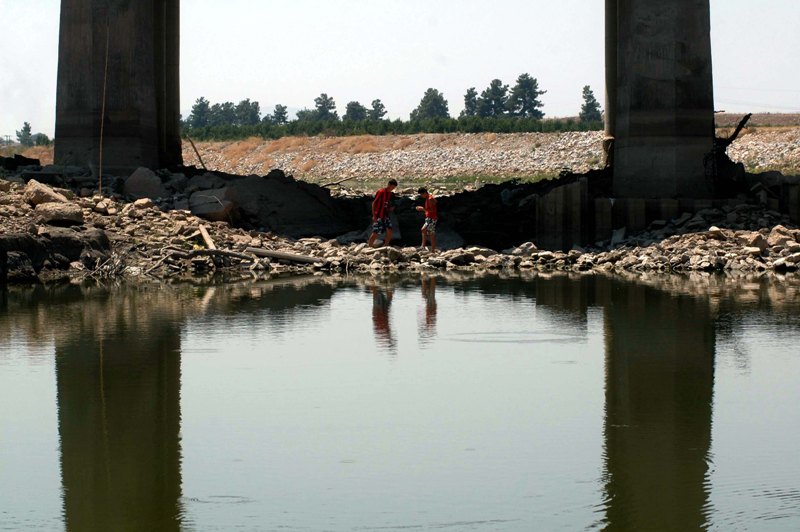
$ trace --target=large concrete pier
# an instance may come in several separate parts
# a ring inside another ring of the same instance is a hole
[[[96,168],[102,164],[104,171],[122,171],[141,166],[156,168],[181,163],[179,119],[179,0],[61,0],[61,11],[55,142],[55,159],[58,164],[72,164]]]
[[[613,164],[614,178],[613,188],[615,197],[660,198],[709,198],[713,193],[711,179],[707,179],[703,161],[713,148],[714,122],[709,0],[607,0],[607,126],[606,133],[614,138]]]

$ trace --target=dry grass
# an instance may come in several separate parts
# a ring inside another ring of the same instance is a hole
[[[223,152],[228,159],[232,159],[234,160],[243,158],[254,151],[263,144],[263,140],[257,137],[250,137],[250,138],[240,141],[235,142],[227,146],[223,150]]]
[[[754,113],[748,124],[749,126],[764,127],[794,127],[800,125],[800,113]],[[715,115],[715,120],[717,127],[735,127],[746,113],[719,113]]]
[[[289,151],[301,149],[305,147],[309,144],[309,139],[306,137],[284,137],[268,143],[264,150],[267,153],[273,153],[279,151]]]
[[[26,149],[22,154],[23,156],[36,159],[39,159],[42,165],[46,165],[53,164],[54,156],[54,151],[52,146],[48,147],[44,146],[38,146]]]
[[[314,168],[318,163],[318,161],[312,159],[305,162],[299,166],[299,170],[302,172],[308,172]]]
[[[395,142],[392,148],[396,150],[401,150],[415,143],[414,137],[402,136]]]

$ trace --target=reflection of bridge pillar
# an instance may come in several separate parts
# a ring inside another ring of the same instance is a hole
[[[711,437],[714,348],[714,325],[706,302],[688,297],[677,297],[651,289],[629,285],[623,290],[609,292],[611,301],[604,303],[606,315],[606,416],[605,424],[607,524],[609,530],[698,530],[705,524],[704,511],[709,495],[706,488],[707,460]]]
[[[101,117],[105,90],[105,117],[103,131],[103,169],[122,171],[139,166],[154,168],[181,163],[179,117],[179,0],[61,0],[61,11],[55,142],[55,159],[57,164],[97,165],[99,158]]]
[[[714,130],[709,0],[619,0],[607,3],[607,17],[613,17],[616,10],[616,38],[607,35],[607,43],[616,43],[616,61],[609,66],[616,69],[616,87],[609,92],[616,92],[616,111],[612,117],[614,140],[614,196],[619,197],[708,197],[712,191],[705,176],[703,157],[712,150]],[[614,25],[609,24],[606,29],[614,31]]]
[[[180,382],[179,331],[170,325],[156,325],[147,330],[126,330],[114,322],[104,340],[99,339],[89,330],[57,345],[56,357],[57,392],[65,523],[68,530],[178,530],[181,486],[179,438],[180,422],[179,386]],[[114,313],[107,305],[96,311]]]

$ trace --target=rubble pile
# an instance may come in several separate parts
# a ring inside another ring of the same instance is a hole
[[[9,279],[25,281],[60,277],[92,278],[166,279],[174,276],[226,270],[256,276],[327,272],[354,273],[460,271],[517,272],[521,271],[688,272],[696,271],[785,272],[800,268],[800,230],[791,226],[787,217],[756,204],[703,210],[695,215],[686,213],[674,220],[655,222],[646,231],[630,236],[619,230],[613,241],[602,246],[561,252],[539,250],[533,241],[501,251],[475,246],[433,252],[413,247],[367,247],[364,242],[350,237],[332,238],[290,238],[273,232],[235,228],[225,221],[209,221],[182,209],[165,209],[147,197],[126,203],[119,197],[81,196],[68,189],[54,188],[32,180],[25,184],[0,180],[0,253],[6,252]]]

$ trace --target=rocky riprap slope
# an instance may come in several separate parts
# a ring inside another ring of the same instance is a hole
[[[468,177],[473,179],[524,177],[558,174],[563,168],[578,173],[603,166],[602,132],[569,132],[565,133],[463,134],[424,134],[403,136],[313,137],[294,137],[268,141],[256,138],[232,142],[198,142],[197,146],[207,168],[233,174],[246,175],[251,174],[264,175],[274,167],[301,179],[318,182],[327,182],[349,178],[348,186],[358,188],[360,182],[391,177],[440,184],[457,177]],[[783,169],[785,173],[800,173],[800,127],[784,128],[755,128],[744,131],[727,151],[735,162],[743,162],[749,170]],[[183,157],[186,164],[200,165],[197,157],[189,144],[184,142]]]
[[[45,277],[163,279],[179,275],[225,270],[251,276],[261,276],[321,272],[347,273],[466,271],[513,272],[523,271],[714,272],[792,272],[800,267],[800,230],[791,227],[786,217],[756,204],[705,210],[651,226],[647,231],[627,237],[618,233],[611,247],[599,249],[574,249],[568,252],[542,251],[531,242],[501,251],[476,246],[436,252],[409,247],[368,248],[363,242],[317,238],[290,239],[271,233],[234,228],[225,222],[208,222],[184,210],[162,211],[147,197],[131,203],[101,196],[77,197],[69,190],[56,190],[32,180],[25,185],[0,180],[0,250],[7,251],[12,281],[16,270],[32,271]],[[16,244],[18,239],[39,239],[48,250],[48,257],[30,257]],[[46,244],[59,239],[81,244],[82,249],[73,249],[69,258]],[[209,236],[217,249],[211,249],[204,232]]]

